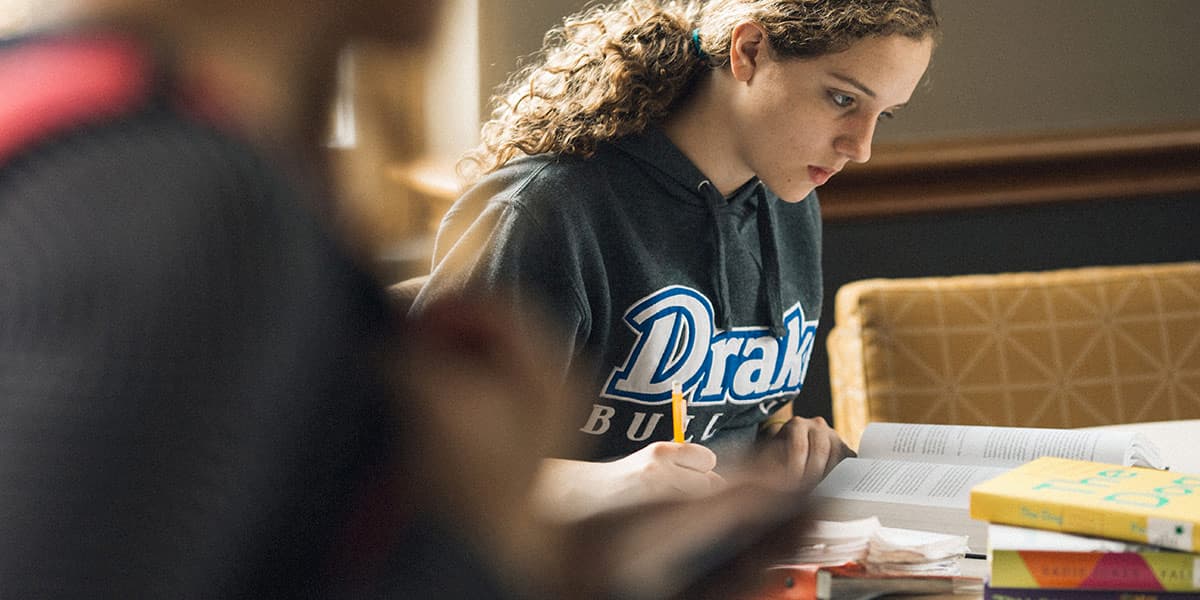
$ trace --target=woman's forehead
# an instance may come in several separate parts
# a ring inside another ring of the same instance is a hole
[[[859,92],[889,105],[906,102],[928,66],[933,46],[932,38],[917,40],[903,36],[895,35],[882,37],[875,36],[861,39],[844,51],[801,61],[825,74],[842,80]]]

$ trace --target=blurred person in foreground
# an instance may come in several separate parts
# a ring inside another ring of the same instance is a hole
[[[548,356],[533,331],[518,334],[472,300],[448,299],[407,325],[393,318],[381,289],[329,227],[332,204],[322,143],[338,53],[352,38],[368,38],[402,47],[422,40],[430,18],[427,2],[275,2],[98,0],[80,3],[70,23],[0,42],[0,597],[253,598],[369,595],[377,597],[665,597],[699,584],[720,598],[734,579],[706,583],[700,575],[756,544],[762,532],[796,512],[794,496],[749,482],[702,502],[666,504],[566,527],[545,525],[529,507],[528,492],[538,458],[561,450],[560,378],[543,372]],[[532,401],[545,403],[545,411],[523,411]],[[711,540],[726,540],[717,553],[706,548]]]
[[[395,330],[385,297],[332,235],[322,143],[338,52],[353,37],[366,36],[403,45],[420,41],[428,13],[423,2],[274,2],[94,0],[72,5],[69,21],[0,44],[0,505],[0,597],[288,597],[328,588],[337,577],[337,543],[391,458],[394,420],[381,365]]]

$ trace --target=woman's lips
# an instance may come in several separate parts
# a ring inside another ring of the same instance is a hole
[[[815,185],[820,186],[829,180],[836,172],[835,171],[814,166],[808,166],[808,172],[811,180]]]

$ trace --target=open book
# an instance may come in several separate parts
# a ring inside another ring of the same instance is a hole
[[[969,518],[970,489],[975,485],[1036,458],[1050,456],[1126,465],[1165,468],[1156,448],[1145,437],[1133,432],[1118,431],[885,423],[869,423],[861,439],[858,457],[842,461],[813,492],[820,501],[814,517],[830,520],[846,520],[877,516],[884,526],[965,535],[971,553],[985,554],[987,542],[987,523]]]

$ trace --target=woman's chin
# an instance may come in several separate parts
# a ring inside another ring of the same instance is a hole
[[[782,200],[789,203],[799,203],[805,199],[815,190],[816,186],[810,184],[803,186],[794,186],[781,190],[770,189]]]

